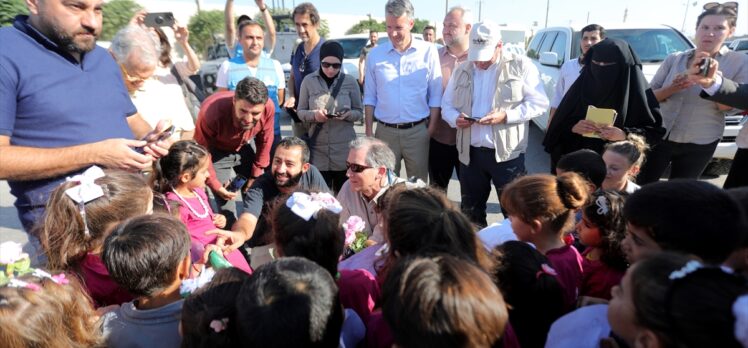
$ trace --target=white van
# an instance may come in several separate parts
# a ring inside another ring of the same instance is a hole
[[[627,41],[642,62],[642,69],[647,81],[651,80],[664,59],[672,53],[686,50],[695,47],[690,40],[675,28],[665,25],[644,25],[626,23],[622,24],[601,24],[605,29],[606,37],[621,39]],[[560,68],[563,63],[571,59],[577,59],[581,53],[580,46],[581,30],[584,26],[576,27],[553,27],[540,30],[532,39],[527,49],[527,55],[539,69],[547,96],[551,100],[555,93],[555,85],[560,73]],[[726,116],[726,127],[723,137],[714,154],[714,158],[732,159],[737,149],[735,139],[740,128],[741,116]],[[548,116],[547,112],[543,115],[532,120],[543,132],[547,128]]]

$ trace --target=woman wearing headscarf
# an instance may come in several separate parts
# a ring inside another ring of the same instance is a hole
[[[311,155],[310,162],[320,170],[328,186],[337,193],[346,180],[346,161],[348,153],[348,145],[356,136],[353,123],[362,119],[363,115],[362,100],[357,81],[353,76],[344,74],[341,70],[344,54],[343,47],[337,41],[326,41],[320,48],[320,69],[306,76],[302,82],[299,95],[298,116],[302,121],[312,123],[307,134]],[[331,100],[335,87],[340,82],[339,90],[336,96]]]
[[[695,37],[696,48],[682,52],[673,53],[664,61],[651,81],[651,86],[662,107],[663,124],[667,131],[664,141],[653,147],[637,179],[640,184],[658,181],[670,164],[670,179],[680,178],[697,179],[708,164],[723,135],[725,124],[725,112],[733,108],[699,97],[702,88],[687,79],[687,69],[694,64],[696,59],[703,60],[702,56],[696,57],[696,52],[707,52],[711,58],[718,61],[722,76],[739,83],[748,83],[748,56],[740,52],[731,51],[723,46],[724,41],[734,33],[736,25],[736,17],[737,3],[732,7],[726,3],[722,5],[712,3],[704,6],[711,6],[698,16]]]
[[[605,143],[624,140],[629,133],[643,135],[649,144],[658,142],[664,133],[658,103],[641,70],[641,62],[628,44],[621,40],[608,38],[591,47],[584,58],[582,70],[579,77],[566,93],[548,127],[543,144],[547,152],[551,154],[551,171],[555,173],[555,166],[559,158],[565,154],[585,148],[602,153]],[[589,105],[596,107],[616,110],[617,116],[612,126],[600,127],[585,119]],[[588,133],[595,133],[599,138],[583,137]]]

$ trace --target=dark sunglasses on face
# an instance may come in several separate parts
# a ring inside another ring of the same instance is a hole
[[[720,6],[722,6],[726,8],[730,8],[736,11],[737,11],[738,7],[738,2],[732,1],[728,1],[730,2],[725,2],[721,4],[717,2],[709,2],[703,5],[703,10],[707,10]]]
[[[351,163],[346,161],[346,168],[350,170],[355,173],[360,173],[367,169],[370,169],[374,167],[362,165]]]
[[[335,69],[340,69],[341,67],[341,63],[335,63],[321,62],[321,66],[324,68],[329,68],[331,67]]]

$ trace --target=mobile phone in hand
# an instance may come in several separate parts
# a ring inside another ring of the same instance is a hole
[[[699,74],[706,77],[708,74],[710,67],[712,58],[708,57],[707,57],[705,58],[704,58],[699,66]]]
[[[172,125],[160,133],[156,134],[149,134],[146,138],[142,139],[148,142],[148,144],[155,143],[170,138],[173,134],[176,126]],[[144,154],[144,147],[138,147],[133,150],[139,153]]]
[[[471,122],[475,122],[479,121],[479,119],[471,116],[463,115],[463,118],[468,121]]]
[[[248,180],[247,178],[241,175],[236,175],[238,176],[234,177],[227,187],[228,192],[236,192],[240,190]]]
[[[169,27],[174,26],[175,20],[172,12],[159,12],[155,13],[147,13],[144,19],[144,24],[148,27],[158,27],[162,26]]]

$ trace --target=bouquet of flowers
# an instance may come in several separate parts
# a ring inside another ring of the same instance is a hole
[[[366,247],[367,236],[364,230],[366,226],[365,222],[358,216],[354,215],[349,217],[343,225],[345,232],[345,248],[344,259],[360,251]]]

